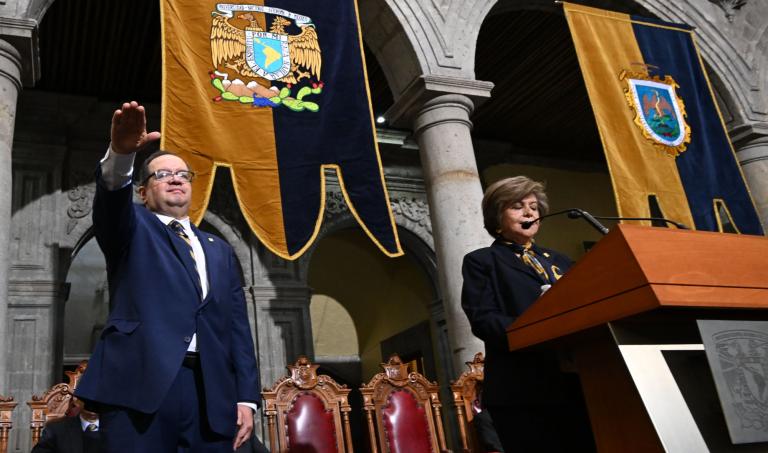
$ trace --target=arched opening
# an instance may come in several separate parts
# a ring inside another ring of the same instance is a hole
[[[356,390],[380,371],[379,364],[395,351],[412,364],[414,369],[424,374],[431,380],[436,380],[436,362],[439,346],[431,331],[431,305],[434,300],[433,283],[424,268],[410,253],[405,243],[406,256],[389,259],[377,249],[357,225],[335,231],[319,240],[310,258],[308,269],[308,283],[313,293],[310,308],[315,359],[321,366],[319,371]],[[357,446],[366,442],[361,417],[351,417],[352,440]],[[350,393],[350,403],[355,413],[362,413],[362,402],[358,391]]]
[[[109,298],[107,280],[106,265],[103,254],[99,248],[95,238],[91,238],[79,248],[73,259],[66,278],[66,282],[69,286],[69,296],[66,302],[64,312],[63,347],[63,364],[65,370],[73,368],[82,360],[88,359],[98,339],[109,312]]]
[[[67,299],[65,303],[61,333],[60,351],[63,351],[63,369],[55,373],[64,379],[64,371],[72,371],[81,360],[88,360],[111,310],[105,258],[90,230],[78,243],[75,248],[65,281],[69,289]],[[200,226],[201,230],[221,236],[219,232],[208,221],[203,221]]]
[[[325,367],[331,367],[335,369],[337,374],[355,376],[359,374],[360,354],[358,334],[353,318],[343,304],[330,295],[317,293],[312,295],[310,305],[310,313],[313,336],[313,347],[316,362],[323,363]]]
[[[314,293],[312,304],[317,306],[312,308],[313,340],[316,345],[329,336],[340,336],[349,339],[356,335],[359,358],[359,373],[356,380],[349,382],[355,386],[380,371],[379,364],[385,359],[386,347],[382,345],[408,330],[429,321],[430,317],[429,306],[432,301],[432,284],[418,263],[407,254],[398,258],[388,258],[373,246],[363,232],[356,228],[350,228],[333,233],[319,241],[309,263],[308,282]],[[316,317],[321,315],[320,306],[329,307],[329,300],[337,302],[350,317],[352,324],[341,321],[337,324],[330,322],[323,323]],[[322,355],[315,351],[319,362],[323,356],[345,356],[352,349],[338,342],[323,344]],[[427,360],[433,362],[430,366],[434,371],[434,352],[422,351],[422,361]],[[346,331],[331,329],[344,326]],[[428,323],[425,334],[429,335]]]

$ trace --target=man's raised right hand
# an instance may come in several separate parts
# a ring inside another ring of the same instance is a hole
[[[128,154],[137,152],[149,144],[160,139],[160,133],[156,131],[148,133],[146,129],[146,120],[145,109],[134,100],[129,103],[124,103],[121,108],[115,111],[113,115],[111,129],[111,143],[112,151],[119,154]]]

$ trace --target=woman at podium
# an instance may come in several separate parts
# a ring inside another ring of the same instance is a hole
[[[495,240],[490,247],[481,248],[466,255],[463,264],[462,307],[469,320],[473,333],[484,341],[486,350],[483,406],[489,412],[506,451],[594,451],[594,444],[577,375],[562,372],[557,354],[542,348],[510,352],[507,345],[506,328],[510,325],[568,270],[572,261],[563,254],[539,246],[534,240],[540,226],[537,219],[548,212],[548,201],[543,184],[523,175],[501,180],[487,187],[482,202],[484,227]]]

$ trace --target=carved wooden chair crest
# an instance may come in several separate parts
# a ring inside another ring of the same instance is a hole
[[[74,391],[79,381],[87,367],[88,361],[84,360],[79,363],[75,371],[69,371],[65,372],[68,378],[68,383],[57,383],[41,395],[33,395],[31,401],[27,402],[32,412],[30,425],[32,437],[32,445],[35,445],[39,441],[42,430],[47,422],[66,416],[70,409]]]
[[[439,386],[435,383],[430,382],[422,375],[416,372],[408,373],[407,365],[403,363],[398,354],[393,354],[387,362],[380,364],[384,371],[376,375],[360,389],[363,397],[363,405],[366,415],[372,452],[401,453],[446,452],[445,439],[441,416],[441,405],[439,399]]]
[[[8,448],[9,434],[12,427],[12,414],[17,404],[12,396],[6,397],[0,395],[0,453],[6,453]]]
[[[462,448],[464,452],[477,451],[481,451],[476,434],[471,424],[475,414],[473,410],[473,406],[478,398],[478,389],[484,380],[484,357],[482,352],[478,352],[474,357],[473,361],[469,362],[465,362],[469,369],[461,374],[457,380],[451,383],[451,388],[462,443]]]
[[[262,394],[270,432],[270,452],[310,451],[318,453],[327,452],[353,453],[349,420],[350,406],[348,402],[349,389],[325,375],[317,375],[318,364],[312,364],[306,356],[300,356],[295,364],[286,366],[291,374],[278,380],[272,388],[263,390]]]

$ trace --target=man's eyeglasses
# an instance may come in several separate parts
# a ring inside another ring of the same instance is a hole
[[[195,173],[189,170],[179,170],[175,171],[165,170],[160,169],[162,170],[157,170],[149,175],[145,181],[146,183],[153,175],[158,182],[169,182],[175,177],[184,182],[190,182],[194,179]]]

